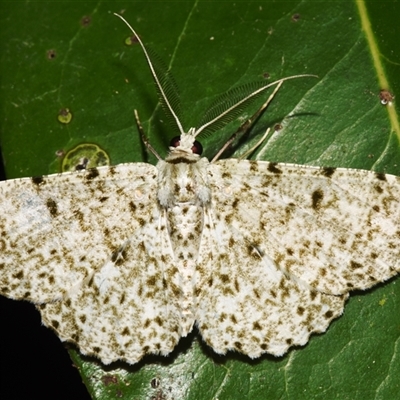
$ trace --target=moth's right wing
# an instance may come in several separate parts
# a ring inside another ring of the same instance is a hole
[[[75,343],[83,354],[99,357],[105,364],[118,360],[134,363],[147,353],[169,354],[181,337],[180,282],[168,233],[165,212],[157,206],[157,168],[148,164],[136,163],[29,179],[17,179],[0,183],[0,293],[14,299],[25,299],[36,303],[45,324],[55,330],[60,339]]]
[[[77,172],[58,174],[40,177],[9,180],[0,183],[0,293],[14,299],[25,299],[37,303],[42,303],[62,298],[68,292],[106,262],[132,234],[146,224],[152,216],[156,197],[156,168],[150,164],[124,164],[114,167],[103,167]]]

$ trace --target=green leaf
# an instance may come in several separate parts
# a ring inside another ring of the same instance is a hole
[[[137,31],[144,43],[150,45],[169,66],[180,88],[184,127],[196,126],[207,108],[217,97],[235,86],[261,79],[268,73],[271,81],[287,76],[308,73],[320,76],[286,82],[268,109],[250,133],[248,142],[239,144],[238,154],[252,146],[268,128],[280,123],[283,127],[258,148],[254,157],[272,161],[369,169],[400,175],[398,105],[382,106],[378,95],[382,88],[397,94],[400,85],[397,17],[400,11],[398,3],[349,1],[321,2],[316,1],[212,2],[187,0],[178,2],[53,2],[2,2],[1,7],[1,92],[3,101],[0,112],[2,152],[8,178],[58,172],[62,161],[56,156],[81,143],[93,143],[105,151],[113,164],[146,160],[135,124],[132,110],[137,109],[152,144],[162,155],[166,155],[169,139],[176,134],[165,121],[149,71],[139,45],[124,44],[131,32],[112,12],[121,12]],[[400,354],[400,280],[394,279],[369,291],[352,295],[341,318],[334,322],[324,335],[313,335],[306,347],[293,349],[282,358],[265,356],[255,361],[237,354],[218,356],[203,344],[197,331],[183,340],[169,357],[149,356],[133,367],[120,362],[107,367],[72,350],[71,354],[93,399],[133,398],[217,399],[383,399],[396,398],[399,392]],[[219,149],[241,122],[236,121],[212,135],[200,139],[209,158]],[[72,121],[66,125],[57,120],[60,110],[71,111]],[[250,116],[264,100],[259,99],[243,115]],[[156,163],[151,155],[148,162]]]

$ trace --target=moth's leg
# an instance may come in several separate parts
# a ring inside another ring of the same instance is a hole
[[[149,140],[145,134],[144,130],[141,124],[137,110],[135,108],[134,113],[137,125],[137,127],[141,136],[141,139],[146,148],[159,160],[162,160],[162,158],[151,145],[149,141]]]
[[[283,80],[278,83],[278,84],[272,93],[264,104],[258,109],[256,113],[243,123],[218,152],[210,162],[214,162],[218,160],[222,154],[237,138],[242,136],[248,132],[255,122],[271,102],[277,92],[283,84]],[[260,143],[258,143],[250,152],[254,150]],[[261,141],[261,143],[264,139],[264,137],[268,134],[268,130],[266,134]]]
[[[241,160],[245,159],[258,147],[265,141],[271,129],[272,128],[268,127],[265,133],[259,141],[253,146],[243,154],[238,157]]]

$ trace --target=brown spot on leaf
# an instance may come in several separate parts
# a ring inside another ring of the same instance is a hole
[[[83,27],[86,27],[90,25],[91,21],[91,17],[89,16],[86,16],[82,17],[82,18],[80,22]]]
[[[293,14],[291,18],[293,22],[298,22],[300,19],[300,14],[298,13],[294,13],[296,14]]]
[[[55,50],[53,49],[49,49],[51,50],[48,50],[46,54],[47,58],[47,59],[51,60],[55,59],[57,54]]]

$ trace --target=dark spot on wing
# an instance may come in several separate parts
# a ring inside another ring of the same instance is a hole
[[[152,276],[147,279],[146,283],[148,287],[155,287],[156,285],[157,280],[155,276]]]
[[[374,188],[379,194],[383,193],[383,189],[378,185],[375,185]]]
[[[281,174],[283,172],[278,168],[277,167],[278,163],[274,163],[270,162],[268,165],[268,170],[273,173],[277,174]]]
[[[242,347],[242,344],[239,342],[235,342],[234,345],[237,350],[240,351]]]
[[[362,266],[361,264],[354,261],[351,261],[350,264],[350,268],[353,270],[361,268],[363,268],[363,264]]]
[[[253,329],[256,330],[261,330],[262,328],[260,324],[256,321],[256,322],[253,323]]]
[[[136,208],[136,204],[132,201],[129,202],[129,207],[133,213],[135,212],[137,207]]]
[[[32,177],[31,179],[33,184],[38,185],[39,185],[43,183],[44,183],[44,179],[43,176],[35,176],[37,177]]]
[[[97,169],[96,168],[92,168],[87,170],[87,174],[85,176],[86,179],[89,180],[95,179],[95,178],[99,176],[99,173]]]
[[[250,171],[254,172],[258,172],[259,167],[257,162],[255,161],[250,161]]]
[[[123,336],[127,336],[130,335],[130,332],[128,327],[125,327],[121,333]]]
[[[237,197],[232,203],[232,208],[236,209],[238,205],[239,201],[239,200]]]
[[[224,283],[228,283],[230,280],[229,275],[225,274],[220,274],[219,276],[222,282]]]
[[[325,176],[330,178],[334,173],[336,170],[336,168],[330,167],[323,167],[322,170],[322,174]]]
[[[19,280],[21,280],[23,277],[24,276],[23,271],[20,271],[18,272],[14,274],[13,273],[13,277]]]
[[[54,217],[58,214],[57,204],[53,199],[49,198],[46,202],[46,205],[49,211],[51,216]]]
[[[378,173],[378,171],[375,175],[377,179],[382,181],[386,181],[386,175],[383,173]]]
[[[312,196],[312,209],[313,207],[316,211],[319,207],[320,208],[324,195],[322,190],[318,189],[313,192],[311,198]]]

